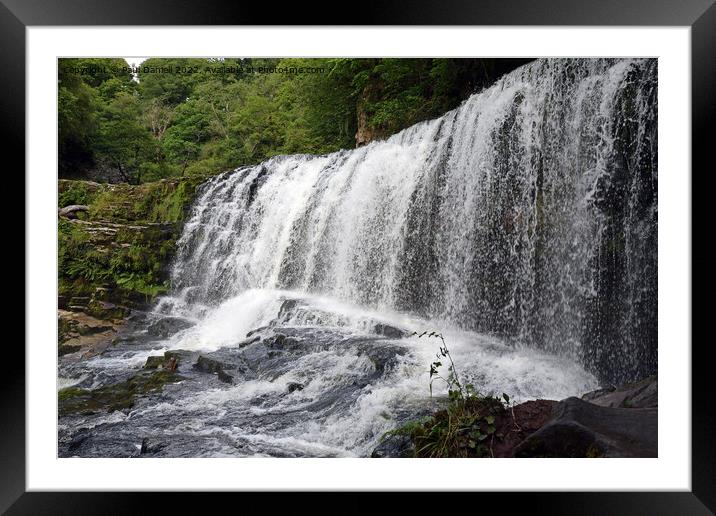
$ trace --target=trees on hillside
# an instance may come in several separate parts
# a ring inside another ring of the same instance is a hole
[[[499,60],[467,59],[356,59],[258,58],[246,59],[152,58],[143,62],[135,78],[123,59],[60,59],[58,106],[60,177],[72,177],[105,170],[105,176],[133,183],[186,174],[208,175],[284,153],[324,153],[356,145],[355,135],[360,129],[374,137],[386,136],[416,122],[436,116],[454,107],[474,90],[493,81],[506,65]]]

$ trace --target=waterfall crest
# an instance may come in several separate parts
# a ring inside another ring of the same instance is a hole
[[[184,227],[172,273],[172,295],[160,302],[163,310],[200,317],[207,309],[251,289],[283,289],[327,296],[373,309],[405,312],[463,329],[500,336],[510,341],[578,360],[605,381],[623,382],[655,372],[657,361],[657,60],[653,59],[542,59],[519,68],[438,119],[420,123],[393,136],[358,149],[321,156],[303,155],[282,156],[217,176],[205,184]]]

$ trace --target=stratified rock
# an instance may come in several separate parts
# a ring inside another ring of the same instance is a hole
[[[77,345],[77,346],[62,344],[58,347],[58,356],[62,356],[80,351],[81,350],[81,346]]]
[[[555,406],[552,419],[517,446],[514,452],[514,457],[657,457],[657,408],[617,408],[600,406],[571,396]]]
[[[82,350],[87,353],[94,354],[106,348],[115,337],[119,326],[78,311],[70,311],[59,309],[58,314],[58,351],[60,356]]]
[[[114,321],[121,320],[130,313],[130,309],[128,307],[104,301],[93,299],[84,310],[88,314],[99,319]]]
[[[582,399],[594,404],[607,407],[638,408],[654,408],[658,407],[658,377],[654,375],[639,381],[631,383],[618,387],[613,387],[590,392],[582,396]]]
[[[399,458],[414,457],[414,447],[410,437],[403,435],[386,435],[371,454],[371,458]]]

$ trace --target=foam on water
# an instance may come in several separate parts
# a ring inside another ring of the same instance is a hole
[[[264,356],[246,377],[236,369],[234,386],[190,368],[182,371],[189,379],[141,399],[123,419],[89,418],[107,440],[83,445],[86,454],[124,454],[147,434],[164,445],[155,452],[167,456],[367,456],[382,434],[400,422],[435,408],[429,394],[429,367],[441,342],[427,337],[387,338],[381,328],[413,332],[442,332],[463,382],[472,384],[483,393],[507,393],[516,401],[539,398],[560,399],[595,389],[601,381],[618,382],[653,373],[656,368],[656,181],[656,59],[543,59],[520,68],[440,118],[415,125],[381,142],[324,156],[288,155],[219,175],[202,186],[180,238],[172,273],[172,291],[155,306],[156,313],[184,318],[192,324],[168,338],[115,348],[76,370],[95,385],[138,371],[148,356],[181,349],[247,364],[246,352]],[[291,339],[291,349],[260,348],[280,334]],[[446,396],[446,385],[434,383],[435,397]],[[258,344],[246,336],[251,332],[262,339]],[[87,422],[78,416],[76,429]],[[130,439],[131,447],[115,444]]]

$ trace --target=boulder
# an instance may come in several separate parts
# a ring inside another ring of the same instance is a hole
[[[388,338],[395,339],[403,338],[408,334],[404,331],[393,326],[381,323],[373,325],[373,333],[384,336]]]
[[[166,316],[152,321],[147,327],[147,331],[150,335],[165,338],[191,326],[193,324],[184,319],[177,317],[172,317]]]
[[[81,350],[81,346],[77,345],[71,345],[61,344],[58,348],[58,356],[62,356],[80,351]]]
[[[62,208],[58,208],[58,217],[64,217],[70,219],[78,219],[78,212],[88,212],[90,208],[86,205],[72,205]]]
[[[104,320],[121,320],[130,313],[130,309],[125,306],[118,305],[108,302],[94,299],[85,307],[84,311],[93,317]]]
[[[619,408],[602,406],[572,396],[555,405],[552,419],[517,446],[514,451],[514,457],[657,457],[658,452],[657,429],[658,418],[656,408]]]
[[[658,377],[654,375],[639,381],[630,383],[619,387],[611,387],[590,392],[582,396],[582,399],[594,404],[607,407],[638,408],[654,408],[658,407]]]
[[[231,384],[233,383],[234,377],[226,372],[226,370],[231,370],[236,368],[236,366],[230,363],[223,362],[216,359],[204,355],[200,355],[193,367],[197,370],[209,373],[216,374],[220,381]]]
[[[398,434],[393,434],[385,436],[371,454],[371,458],[405,458],[414,456],[414,446],[409,436]]]
[[[153,455],[161,450],[166,447],[165,443],[158,442],[154,442],[148,438],[143,438],[141,443],[139,455]]]
[[[58,352],[60,356],[80,351],[84,352],[82,356],[88,355],[94,355],[101,352],[109,346],[116,337],[119,326],[91,316],[81,311],[71,311],[58,309]]]
[[[289,382],[287,385],[287,393],[291,393],[298,390],[303,390],[304,387],[303,384],[296,382]]]
[[[367,342],[358,346],[358,350],[361,355],[365,355],[373,364],[377,375],[381,375],[395,366],[399,356],[403,355],[407,352],[404,348],[390,345],[382,341],[377,341],[373,342]]]
[[[176,371],[181,360],[181,356],[179,353],[167,351],[164,355],[154,356],[148,356],[143,369],[164,369],[170,371]]]
[[[282,304],[279,310],[278,315],[278,319],[281,320],[290,315],[290,314],[299,304],[299,300],[295,299],[286,299]]]

